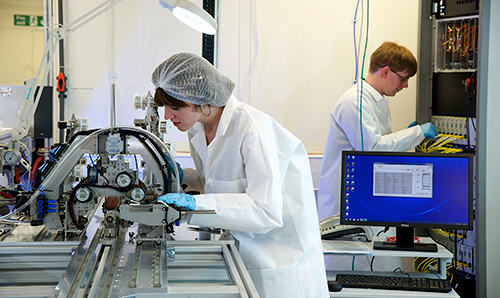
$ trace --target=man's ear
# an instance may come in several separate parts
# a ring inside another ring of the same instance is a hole
[[[390,72],[390,68],[387,66],[386,66],[382,68],[381,67],[380,71],[382,78],[385,78],[383,79],[387,78],[388,73]]]

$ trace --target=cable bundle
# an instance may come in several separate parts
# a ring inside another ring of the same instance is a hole
[[[437,137],[431,140],[425,140],[415,148],[419,151],[428,153],[432,152],[451,153],[456,153],[463,152],[463,149],[457,148],[453,146],[456,142],[461,141],[466,139],[465,136],[454,135],[444,134],[439,134]]]

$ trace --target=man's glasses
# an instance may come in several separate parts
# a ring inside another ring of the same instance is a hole
[[[402,83],[404,83],[408,81],[409,79],[410,78],[401,77],[403,76],[399,75],[396,71],[392,70],[393,69],[389,67],[389,68],[392,72],[398,76]]]

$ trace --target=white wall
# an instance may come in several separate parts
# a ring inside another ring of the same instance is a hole
[[[323,152],[328,130],[329,113],[337,100],[345,90],[350,87],[355,77],[353,21],[358,0],[288,1],[283,0],[267,1],[250,0],[234,1],[221,1],[220,23],[221,27],[220,42],[221,71],[229,73],[237,80],[238,88],[236,92],[241,99],[272,115],[286,127],[303,140],[309,152]],[[418,32],[418,11],[419,1],[377,0],[370,2],[369,13],[369,37],[365,64],[368,65],[370,54],[384,41],[389,40],[397,42],[407,47],[417,56]],[[409,89],[400,92],[391,103],[394,130],[405,128],[415,118],[416,92],[415,79],[411,79]],[[358,11],[357,36],[361,27],[361,18],[365,20],[362,29],[366,33],[366,1],[360,1],[364,3],[364,18],[360,7]],[[248,73],[251,73],[250,87],[247,86]],[[241,69],[247,70],[246,75],[242,75]],[[247,49],[250,43],[252,52]],[[232,36],[230,40],[225,36]]]
[[[44,32],[42,27],[28,26],[15,26],[14,21],[14,15],[43,16],[43,0],[26,0],[22,1],[10,0],[0,0],[0,89],[3,91],[0,96],[0,132],[5,128],[10,128],[17,127],[20,121],[16,114],[20,100],[24,90],[24,82],[28,79],[36,76],[43,54],[44,41],[43,40]]]
[[[65,68],[67,75],[68,97],[66,101],[65,115],[69,119],[74,112],[77,117],[88,117],[91,128],[107,127],[111,124],[110,109],[111,86],[113,79],[116,85],[117,125],[133,125],[134,119],[144,118],[144,111],[134,109],[133,98],[135,93],[155,92],[151,80],[151,74],[157,65],[176,52],[186,51],[201,54],[201,34],[179,22],[168,10],[163,8],[154,0],[125,0],[110,11],[100,16],[71,34],[67,39],[67,62]],[[69,23],[102,2],[102,0],[68,0],[67,14]],[[186,136],[174,129],[171,138],[183,141],[186,144],[178,144],[182,150],[187,148]]]
[[[219,69],[237,83],[235,94],[245,101],[268,113],[303,140],[309,152],[322,152],[328,130],[328,114],[339,97],[353,83],[355,66],[353,36],[353,21],[357,0],[288,1],[282,0],[267,1],[249,0],[220,0],[219,20]],[[132,99],[135,92],[143,93],[154,90],[150,80],[151,71],[162,61],[175,52],[188,51],[201,54],[201,34],[186,27],[153,0],[126,0],[114,8],[113,14],[107,13],[73,33],[68,39],[67,54],[68,94],[66,110],[67,119],[73,113],[81,117],[88,117],[92,128],[110,125],[109,101],[111,80],[109,75],[115,73],[118,107],[118,124],[131,125],[134,119],[144,117],[143,111],[134,111]],[[370,4],[370,21],[366,65],[372,51],[384,41],[391,40],[406,46],[417,56],[418,29],[418,0],[372,0]],[[411,78],[409,88],[401,92],[391,103],[394,130],[402,129],[415,119],[416,89]],[[97,0],[68,0],[68,18],[72,20],[102,1]],[[175,133],[169,137],[177,140],[179,151],[188,150],[185,134]],[[358,14],[357,34],[360,30],[362,12],[360,7]],[[366,31],[366,1],[361,1],[365,4],[363,31]]]
[[[40,64],[43,53],[43,27],[14,26],[14,15],[20,15],[43,16],[43,0],[25,0],[21,1],[9,0],[0,0],[0,38],[1,42],[0,51],[0,84],[9,85],[23,85],[28,78],[35,77],[37,71]]]

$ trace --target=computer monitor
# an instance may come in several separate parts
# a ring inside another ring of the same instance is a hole
[[[414,243],[414,228],[433,228],[462,230],[472,229],[473,223],[473,154],[452,154],[408,152],[343,151],[342,158],[341,224],[354,225],[396,227],[396,242],[374,242],[374,249],[416,250],[421,251],[437,251],[437,245],[418,244]]]

